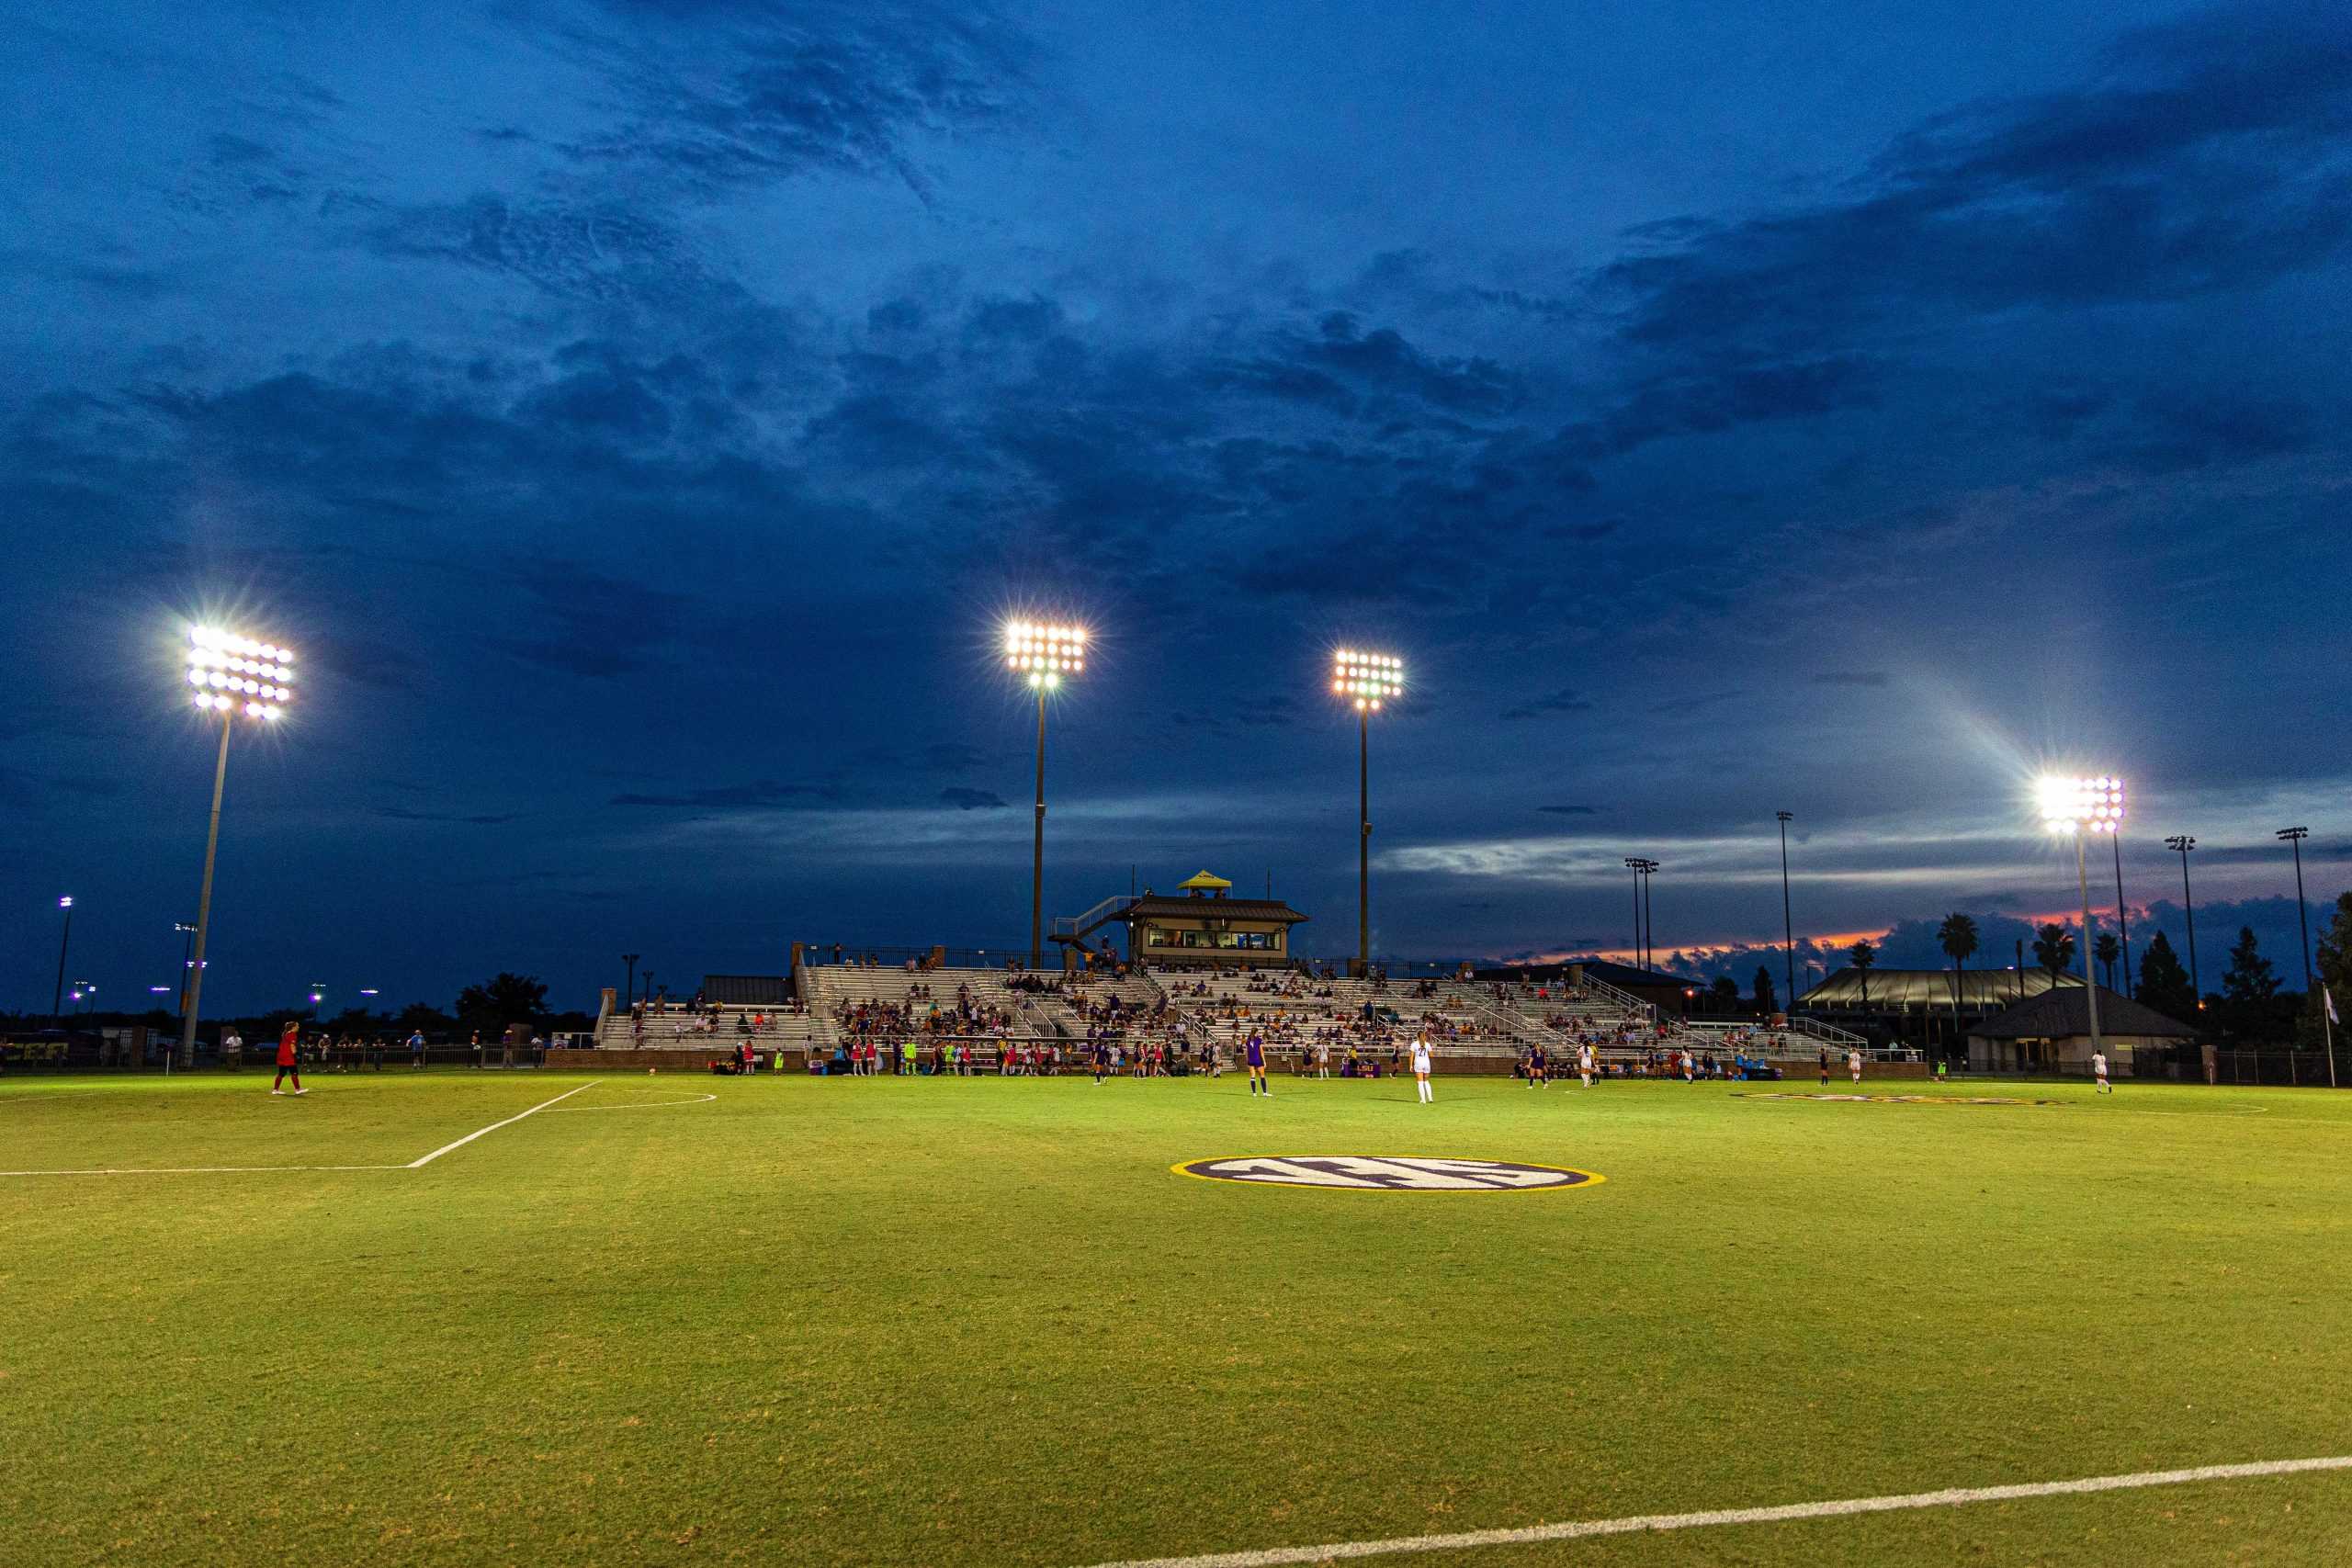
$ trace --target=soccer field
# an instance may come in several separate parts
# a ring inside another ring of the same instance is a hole
[[[266,1076],[0,1081],[0,1453],[6,1466],[6,1563],[985,1563],[1053,1568],[2352,1454],[2349,1102],[2317,1092],[1877,1083],[1952,1103],[1762,1099],[1736,1086],[1627,1083],[1532,1091],[1501,1080],[1445,1080],[1426,1108],[1407,1082],[1279,1082],[1270,1101],[1223,1081],[736,1079],[408,1071],[311,1077],[304,1099],[270,1099]],[[1368,1561],[1431,1564],[2343,1563],[2352,1548],[2352,1472],[2337,1470],[1870,1514],[1432,1550]],[[1337,1190],[1184,1179],[1172,1165],[1248,1155],[1446,1156],[1576,1168],[1606,1180],[1531,1190]]]

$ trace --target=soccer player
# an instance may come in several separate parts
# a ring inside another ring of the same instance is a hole
[[[2108,1061],[2104,1052],[2093,1054],[2091,1061],[2096,1081],[2096,1093],[2112,1093],[2112,1086],[2109,1081]]]
[[[1830,1063],[1826,1048],[1823,1045],[1817,1054],[1819,1078],[1820,1087],[1826,1089],[1829,1081]]]
[[[1423,1103],[1432,1103],[1434,1096],[1430,1077],[1432,1066],[1431,1053],[1426,1032],[1416,1033],[1411,1051],[1412,1066],[1416,1077],[1419,1100]]]
[[[422,1070],[424,1065],[425,1041],[420,1028],[413,1032],[407,1042],[413,1069]]]
[[[1106,1042],[1098,1038],[1092,1048],[1093,1082],[1099,1087],[1103,1081],[1106,1071],[1110,1068],[1110,1050]]]
[[[1858,1049],[1849,1049],[1848,1055],[1848,1065],[1852,1083],[1859,1088],[1861,1081],[1862,1070],[1862,1057]]]
[[[1578,1064],[1583,1087],[1589,1089],[1592,1086],[1596,1066],[1595,1052],[1589,1040],[1580,1045],[1578,1055]]]
[[[1540,1043],[1531,1047],[1528,1062],[1528,1077],[1531,1088],[1539,1089],[1544,1087],[1546,1067],[1545,1053]]]
[[[299,1075],[299,1054],[300,1027],[297,1022],[289,1021],[283,1026],[277,1054],[277,1076],[271,1091],[271,1095],[282,1095],[286,1092],[280,1086],[290,1077],[294,1085],[293,1093],[298,1096],[308,1093],[300,1085]]]
[[[1249,1072],[1251,1094],[1271,1097],[1271,1085],[1266,1078],[1264,1047],[1261,1035],[1253,1030],[1247,1038],[1245,1045],[1245,1058]]]

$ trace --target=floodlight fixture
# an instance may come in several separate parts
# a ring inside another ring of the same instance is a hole
[[[195,707],[209,717],[218,716],[221,727],[197,923],[187,964],[188,980],[179,1055],[182,1065],[192,1065],[209,926],[209,902],[217,853],[218,829],[231,736],[237,717],[271,724],[283,716],[293,698],[295,654],[281,643],[216,625],[198,623],[188,626],[184,682]]]
[[[2124,780],[2114,775],[2043,777],[2037,784],[2037,795],[2045,829],[2053,833],[2113,833],[2119,831],[2125,814]]]
[[[1089,632],[1081,625],[1016,618],[1005,622],[1002,637],[1005,670],[1023,678],[1036,695],[1036,754],[1035,818],[1033,836],[1033,926],[1030,966],[1034,970],[1042,966],[1043,931],[1042,903],[1043,835],[1046,809],[1044,794],[1047,693],[1057,690],[1065,679],[1083,673]]]
[[[2308,931],[2308,911],[2300,861],[2300,843],[2310,835],[2308,827],[2297,826],[2276,830],[2274,837],[2278,840],[2289,842],[2293,852],[2305,998],[2310,996],[2313,980],[2312,969],[2312,948]],[[2330,1056],[2331,1088],[2335,1078],[2332,1051]]]
[[[1004,627],[1004,655],[1008,671],[1025,675],[1031,687],[1043,690],[1057,687],[1063,677],[1083,672],[1087,633],[1081,626],[1014,620]]]
[[[191,625],[185,678],[198,709],[225,714],[239,713],[254,719],[276,720],[292,699],[292,651],[281,646],[216,627]]]
[[[1378,711],[1384,701],[1401,695],[1404,688],[1403,663],[1398,657],[1341,648],[1333,654],[1332,694],[1351,702],[1360,711]]]

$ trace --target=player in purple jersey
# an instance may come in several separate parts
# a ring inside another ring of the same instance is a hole
[[[1265,1050],[1261,1035],[1254,1030],[1247,1038],[1245,1045],[1245,1059],[1249,1071],[1251,1094],[1271,1096],[1271,1085],[1265,1075]]]

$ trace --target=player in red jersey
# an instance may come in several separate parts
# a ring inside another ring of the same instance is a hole
[[[289,1021],[283,1026],[277,1054],[277,1077],[271,1091],[272,1095],[282,1095],[286,1092],[280,1086],[290,1077],[293,1084],[293,1093],[298,1096],[308,1093],[300,1084],[298,1066],[299,1023]]]

